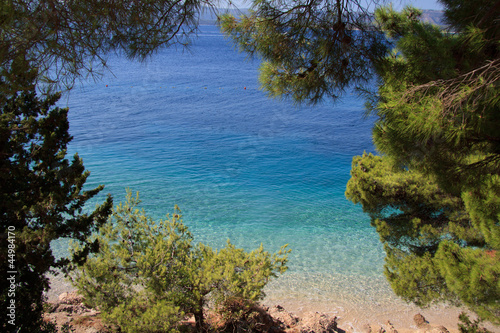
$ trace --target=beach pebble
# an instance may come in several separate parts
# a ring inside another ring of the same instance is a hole
[[[414,321],[417,326],[417,327],[422,328],[420,327],[424,327],[429,324],[428,323],[425,318],[424,316],[419,313],[420,314],[416,314],[413,319],[414,319]]]
[[[299,323],[299,329],[300,333],[332,333],[337,331],[337,317],[319,313],[315,311],[315,313],[306,313]]]
[[[282,306],[278,305],[275,306],[267,310],[270,315],[275,319],[276,319],[281,322],[284,326],[288,328],[292,327],[296,325],[298,321],[298,318],[294,316],[285,310]]]
[[[60,295],[59,295],[58,299],[60,304],[72,304],[74,305],[82,303],[83,299],[84,298],[75,291],[71,291],[73,292],[65,292]]]

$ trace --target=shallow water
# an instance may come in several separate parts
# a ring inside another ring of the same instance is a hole
[[[268,251],[276,251],[286,243],[291,250],[288,273],[268,285],[266,302],[290,304],[297,312],[320,307],[335,313],[366,312],[375,315],[402,307],[402,303],[393,294],[383,276],[383,251],[377,235],[361,208],[347,201],[343,195],[348,180],[352,157],[374,149],[371,140],[372,120],[364,118],[363,100],[348,92],[343,99],[335,104],[328,101],[320,105],[297,107],[289,102],[268,99],[258,88],[258,60],[248,61],[233,49],[214,26],[204,26],[189,53],[173,49],[161,51],[148,62],[141,64],[116,56],[108,61],[113,74],[107,74],[101,82],[84,84],[74,90],[60,105],[70,107],[70,131],[74,138],[68,153],[78,152],[91,174],[87,186],[106,185],[103,195],[110,192],[117,203],[123,199],[127,187],[140,192],[145,210],[156,218],[161,218],[177,204],[182,210],[184,220],[197,240],[221,248],[229,238],[236,246],[251,249],[263,244]],[[66,254],[66,242],[55,244],[58,255]]]

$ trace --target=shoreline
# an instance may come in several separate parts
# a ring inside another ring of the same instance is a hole
[[[428,331],[418,327],[413,319],[415,315],[419,314],[423,315],[432,327],[444,326],[451,333],[458,333],[458,315],[462,312],[470,313],[460,308],[444,305],[438,305],[423,309],[411,304],[407,304],[398,298],[370,304],[363,304],[349,303],[341,300],[337,301],[300,298],[288,295],[283,292],[272,290],[267,291],[267,297],[260,303],[265,306],[271,307],[279,305],[297,317],[304,317],[307,313],[316,312],[337,317],[339,327],[346,332],[357,333],[367,333],[370,327],[372,332],[381,332],[389,321],[398,333],[424,332]],[[47,301],[51,303],[57,302],[58,298],[62,293],[74,291],[76,289],[61,275],[54,276],[50,275],[51,287],[47,295]],[[481,325],[494,333],[500,333],[500,328],[488,323]],[[274,283],[280,283],[278,278]],[[471,319],[475,317],[472,314]]]

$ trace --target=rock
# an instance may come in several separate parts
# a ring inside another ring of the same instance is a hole
[[[314,313],[309,313],[305,315],[299,323],[299,333],[333,333],[337,331],[337,325],[336,316],[330,316],[325,314],[321,314],[316,312]]]
[[[96,312],[95,310],[89,309],[82,304],[80,304],[82,303],[74,305],[70,304],[56,304],[56,307],[54,308],[50,311],[47,312],[52,313],[59,313],[64,312],[70,314],[78,315],[80,314],[92,312]]]
[[[416,314],[413,319],[418,328],[420,328],[428,326],[428,322],[426,320],[424,316],[419,313],[420,314]]]
[[[284,327],[289,328],[295,326],[298,322],[298,318],[294,316],[288,312],[282,307],[280,305],[276,305],[276,306],[267,309],[267,312],[276,320],[282,323]]]
[[[387,321],[387,329],[388,333],[398,333],[398,332],[394,327],[390,321]]]
[[[429,329],[425,330],[426,333],[449,333],[449,331],[445,328],[447,327],[441,326],[434,326],[436,327],[432,327]]]
[[[65,292],[60,295],[59,296],[59,303],[62,304],[72,304],[74,305],[82,303],[83,299],[83,296],[80,295],[75,291],[71,292]]]
[[[113,332],[113,327],[104,324],[100,319],[86,315],[78,316],[73,319],[72,325],[77,328],[82,332],[88,333],[107,332]]]
[[[107,325],[102,322],[100,318],[95,315],[96,311],[92,312],[85,313],[81,315],[77,315],[74,313],[64,312],[48,313],[44,315],[44,321],[50,321],[55,323],[59,333],[60,332],[64,331],[63,327],[66,326],[70,328],[70,332],[77,333],[94,333],[101,332],[99,333],[115,332],[118,328]]]
[[[117,328],[109,326],[103,323],[99,316],[100,312],[94,309],[87,308],[83,303],[83,297],[75,292],[65,292],[59,296],[58,300],[56,303],[48,305],[48,310],[44,316],[44,321],[50,321],[56,324],[58,331],[64,331],[64,326],[67,326],[74,333],[103,333],[116,331]]]
[[[74,312],[74,306],[69,304],[60,304],[52,311],[50,312],[56,313],[65,312],[70,314]]]
[[[443,326],[433,326],[427,321],[423,315],[419,314],[418,314],[414,316],[414,321],[418,328],[424,331],[424,333],[449,333],[449,331]]]
[[[46,303],[46,308],[45,312],[48,313],[52,313],[56,312],[59,305],[60,304],[52,303]]]

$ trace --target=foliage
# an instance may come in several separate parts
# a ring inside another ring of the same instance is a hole
[[[384,55],[388,45],[383,35],[371,26],[372,16],[365,7],[367,3],[355,0],[299,1],[287,2],[276,0],[260,0],[253,3],[254,11],[238,19],[230,15],[226,15],[221,18],[221,28],[241,50],[251,55],[258,55],[263,61],[260,76],[262,87],[271,97],[291,97],[298,102],[308,101],[314,103],[318,102],[325,97],[338,98],[346,89],[353,85],[365,86],[373,76],[373,61]],[[379,1],[370,1],[371,5],[376,5]]]
[[[1,31],[0,38],[0,67],[6,68],[11,66],[13,60],[20,58],[26,60],[29,66],[37,69],[45,83],[59,87],[72,87],[75,78],[88,75],[99,75],[106,64],[106,56],[109,52],[116,51],[124,52],[128,57],[143,59],[160,48],[179,44],[184,45],[189,42],[189,36],[196,32],[198,15],[203,10],[202,5],[210,5],[209,1],[195,1],[150,0],[144,1],[126,0],[122,1],[104,0],[72,0],[68,1],[48,0],[9,0],[0,2],[0,13]]]
[[[483,327],[480,327],[481,320],[479,319],[472,321],[470,319],[465,313],[460,313],[459,318],[461,323],[458,324],[460,333],[491,333],[491,332]]]
[[[437,176],[440,186],[459,194],[462,183],[475,184],[483,174],[499,174],[500,164],[498,132],[500,121],[497,111],[500,105],[498,93],[499,74],[498,57],[498,42],[489,39],[487,31],[481,31],[472,26],[457,34],[449,34],[415,20],[405,19],[414,11],[409,9],[400,14],[382,10],[378,11],[378,18],[382,25],[397,42],[397,52],[377,64],[383,83],[379,88],[379,93],[373,109],[381,119],[375,126],[374,139],[378,149],[395,159],[395,163],[415,167]]]
[[[448,5],[447,18],[455,33],[448,33],[418,20],[418,11],[410,7],[398,14],[389,8],[379,9],[376,13],[377,21],[395,43],[394,51],[375,64],[380,80],[377,95],[370,100],[369,109],[378,116],[373,132],[374,142],[382,156],[365,155],[354,159],[346,195],[353,202],[362,204],[364,210],[369,213],[386,249],[386,274],[394,290],[405,299],[423,305],[442,300],[457,302],[468,306],[481,317],[498,324],[500,316],[500,252],[500,160],[499,27],[490,20],[491,27],[485,23],[493,10],[498,18],[499,6],[485,0],[473,8],[463,2],[445,1]],[[469,10],[466,14],[458,3],[463,3]]]
[[[144,212],[136,208],[140,201],[128,190],[126,202],[116,207],[111,218],[100,230],[96,238],[101,245],[99,253],[88,259],[73,278],[73,282],[78,288],[88,305],[100,308],[105,319],[118,325],[126,332],[138,332],[177,331],[185,314],[194,314],[198,329],[205,328],[204,311],[208,306],[221,311],[230,299],[240,299],[251,304],[259,300],[264,296],[263,289],[269,279],[286,271],[287,253],[284,246],[278,253],[272,255],[265,251],[262,246],[250,252],[237,248],[228,241],[227,246],[217,251],[204,244],[193,245],[193,239],[186,226],[182,223],[178,207],[173,215],[165,220],[155,221]]]
[[[367,92],[369,113],[378,117],[373,130],[374,142],[381,156],[365,155],[354,159],[346,196],[369,213],[386,251],[386,274],[394,290],[405,299],[423,306],[435,301],[459,302],[470,307],[481,317],[500,324],[500,283],[500,92],[500,24],[500,2],[443,0],[446,9],[446,22],[451,31],[421,22],[419,9],[408,7],[398,13],[390,7],[376,9],[374,16],[360,9],[357,1],[294,1],[254,0],[254,12],[238,19],[226,15],[221,22],[222,29],[243,52],[263,58],[261,77],[262,87],[273,97],[291,96],[297,102],[317,102],[326,97],[337,98],[346,87],[359,86]],[[366,85],[375,77],[378,91],[371,93]],[[384,32],[387,39],[380,39],[380,32]]]
[[[8,0],[0,2],[0,103],[2,107],[0,134],[1,237],[0,242],[2,249],[7,249],[7,242],[14,242],[9,233],[15,230],[17,284],[16,292],[17,330],[34,332],[40,327],[43,293],[48,287],[48,279],[43,275],[53,268],[66,268],[65,261],[55,261],[50,248],[50,241],[67,237],[83,241],[105,220],[112,207],[111,198],[89,215],[81,213],[85,203],[102,190],[102,186],[90,191],[82,191],[87,176],[81,160],[76,154],[72,161],[65,160],[66,147],[71,138],[68,133],[67,109],[50,109],[59,99],[59,94],[53,94],[54,89],[71,88],[78,77],[98,77],[106,65],[106,57],[111,52],[123,52],[127,57],[143,59],[160,48],[189,42],[189,36],[196,31],[198,14],[204,1],[179,1],[41,0]],[[10,283],[4,278],[1,283],[1,303],[7,304]],[[83,247],[75,260],[80,260],[99,245],[95,243]],[[7,266],[7,252],[1,252],[2,270]],[[3,316],[0,322],[2,329],[6,328],[7,317]],[[35,91],[44,91],[46,98],[37,97]]]
[[[48,291],[49,283],[45,274],[56,268],[64,268],[69,259],[56,260],[50,247],[52,240],[68,237],[82,241],[84,245],[79,253],[75,253],[73,260],[78,260],[94,248],[96,244],[86,242],[87,237],[105,220],[111,211],[112,203],[110,197],[92,212],[83,213],[84,204],[102,190],[102,186],[84,192],[83,187],[89,174],[84,168],[82,161],[76,154],[71,160],[66,159],[66,148],[72,137],[68,134],[67,109],[53,108],[59,98],[57,94],[41,98],[36,94],[33,81],[24,84],[32,88],[10,95],[0,94],[0,103],[2,111],[0,115],[0,243],[1,251],[0,260],[3,272],[15,271],[14,280],[4,278],[0,281],[1,291],[0,298],[3,309],[15,299],[15,326],[7,322],[12,319],[4,315],[0,320],[2,331],[36,332],[40,327],[43,304],[43,292]],[[2,77],[0,81],[0,90],[11,84]],[[23,73],[23,80],[27,80],[32,73]],[[13,250],[7,253],[8,248]]]
[[[214,312],[209,313],[208,319],[207,321],[211,331],[216,332],[269,332],[270,328],[276,325],[275,321],[268,313],[265,308],[251,301],[239,298],[227,298],[224,302],[220,303]]]

